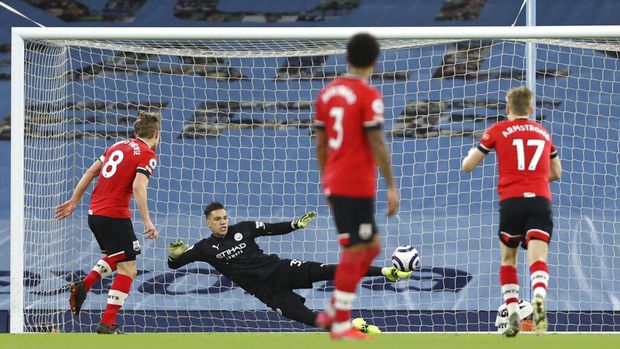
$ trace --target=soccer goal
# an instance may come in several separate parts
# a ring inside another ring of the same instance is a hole
[[[54,221],[54,207],[68,198],[84,170],[117,140],[129,136],[138,111],[160,112],[164,118],[158,168],[149,185],[149,205],[161,239],[142,242],[138,276],[118,321],[127,332],[247,331],[314,331],[279,316],[204,263],[176,271],[166,269],[167,244],[179,238],[191,244],[210,234],[203,222],[202,208],[213,200],[225,204],[232,222],[244,220],[284,221],[311,209],[320,213],[311,227],[287,235],[260,239],[263,250],[288,258],[333,263],[339,259],[335,228],[320,190],[311,125],[314,98],[322,87],[347,69],[343,49],[349,36],[363,30],[380,37],[383,54],[369,84],[381,90],[386,106],[386,132],[402,199],[400,213],[394,218],[384,219],[385,189],[381,180],[376,212],[384,249],[375,264],[389,265],[391,252],[399,245],[412,244],[421,254],[421,266],[412,279],[393,284],[381,278],[366,278],[360,286],[354,313],[386,331],[461,332],[495,332],[495,314],[502,301],[498,284],[499,254],[495,158],[492,154],[472,175],[460,172],[460,161],[486,128],[505,117],[505,91],[524,84],[529,73],[536,88],[536,117],[549,130],[563,160],[564,176],[552,185],[555,229],[550,249],[550,283],[548,297],[550,331],[596,332],[617,330],[620,325],[620,186],[620,27],[609,27],[343,28],[14,28],[12,46],[11,271],[10,332],[66,331],[91,333],[100,317],[111,280],[106,278],[91,291],[78,318],[71,317],[68,305],[68,284],[82,277],[99,258],[98,248],[87,225],[88,193],[71,219]],[[299,291],[311,309],[323,309],[334,287],[329,281]],[[521,297],[529,299],[528,271],[520,256]],[[526,44],[535,45],[535,71],[527,72]],[[134,220],[136,231],[142,231],[142,222]]]

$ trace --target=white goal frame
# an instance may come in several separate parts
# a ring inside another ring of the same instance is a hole
[[[25,40],[92,40],[96,39],[141,40],[157,39],[162,40],[214,39],[218,40],[241,39],[345,39],[358,32],[368,32],[380,39],[444,39],[448,40],[473,39],[519,39],[620,38],[620,26],[538,26],[536,27],[359,27],[285,28],[279,27],[261,28],[105,28],[78,27],[74,28],[12,28],[11,109],[11,194],[10,230],[11,234],[10,251],[10,333],[24,333],[24,298],[23,294],[24,264],[24,232],[25,228],[24,211],[24,131],[25,109],[24,97],[25,67]],[[531,69],[533,64],[526,67]]]

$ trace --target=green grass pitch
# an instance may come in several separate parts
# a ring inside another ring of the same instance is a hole
[[[504,338],[496,334],[392,334],[386,333],[376,336],[374,340],[365,342],[332,342],[326,333],[274,334],[242,334],[218,333],[198,334],[162,333],[160,334],[129,334],[122,336],[104,336],[93,334],[26,334],[20,335],[0,334],[0,349],[10,348],[29,349],[59,349],[82,348],[93,349],[106,348],[191,349],[207,348],[246,349],[318,349],[339,348],[434,349],[440,348],[461,349],[481,349],[485,348],[502,349],[516,348],[521,349],[567,349],[571,348],[588,349],[620,348],[620,334],[547,334],[543,336],[528,334],[519,335],[515,338]]]

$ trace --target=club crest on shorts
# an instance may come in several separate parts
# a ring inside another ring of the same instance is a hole
[[[243,235],[240,233],[236,233],[234,236],[234,240],[237,241],[241,241],[243,239]]]
[[[133,241],[133,248],[135,252],[140,251],[140,244],[138,240],[134,240],[136,241]]]
[[[363,223],[359,225],[359,229],[358,233],[360,238],[364,240],[369,240],[372,236],[372,232],[373,228],[372,224],[368,223]]]

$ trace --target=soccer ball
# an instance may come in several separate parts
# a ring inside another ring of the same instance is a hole
[[[411,271],[415,269],[419,266],[420,260],[419,254],[417,250],[413,247],[409,245],[403,245],[396,248],[392,255],[392,263],[398,270],[406,272]]]

